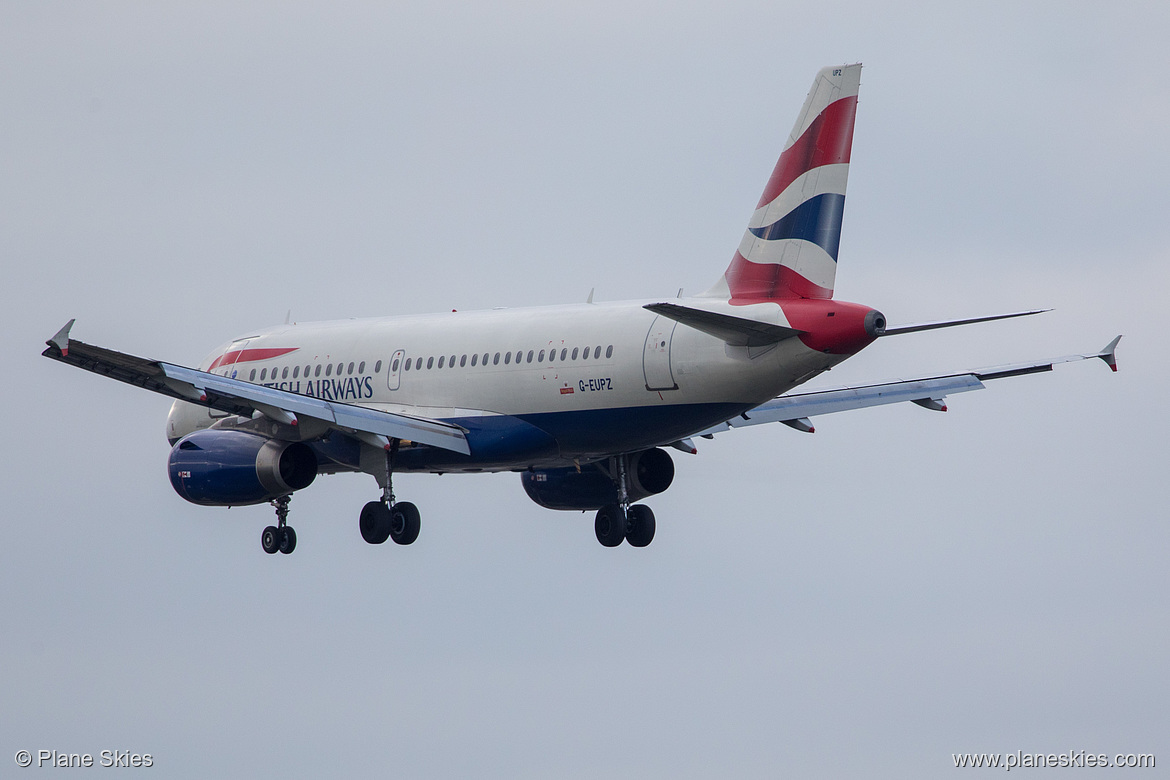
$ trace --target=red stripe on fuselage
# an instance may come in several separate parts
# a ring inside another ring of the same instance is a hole
[[[300,348],[275,348],[259,349],[249,349],[229,351],[215,360],[207,370],[211,371],[220,366],[276,358],[298,350]]]
[[[760,208],[771,202],[785,190],[796,178],[813,169],[824,165],[849,163],[857,101],[857,96],[851,96],[834,102],[824,109],[796,142],[782,153],[779,159],[756,208]]]

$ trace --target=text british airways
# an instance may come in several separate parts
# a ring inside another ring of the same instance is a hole
[[[359,376],[343,378],[284,381],[273,383],[263,383],[264,386],[327,400],[343,401],[368,399],[373,397],[372,376]]]

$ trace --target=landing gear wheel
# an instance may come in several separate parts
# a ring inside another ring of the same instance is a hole
[[[363,539],[370,544],[382,544],[389,538],[391,530],[391,510],[384,502],[373,501],[366,504],[360,514],[359,526]]]
[[[602,507],[598,510],[595,521],[595,533],[599,542],[605,547],[618,547],[626,537],[626,518],[621,506],[616,504],[611,504]]]
[[[654,537],[656,525],[654,515],[650,507],[643,505],[636,505],[629,507],[627,516],[628,520],[627,542],[633,547],[644,547],[650,544]]]
[[[402,545],[409,545],[417,539],[420,529],[420,515],[416,506],[409,502],[399,502],[390,508],[390,515],[389,534],[395,543]]]
[[[269,554],[274,554],[279,550],[281,537],[282,535],[279,529],[275,526],[267,526],[262,533],[262,547],[264,551]]]
[[[295,550],[297,542],[297,538],[295,530],[290,526],[286,526],[280,530],[280,538],[278,548],[280,553],[285,554],[290,554]]]

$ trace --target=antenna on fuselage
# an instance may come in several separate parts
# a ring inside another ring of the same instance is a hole
[[[594,295],[595,288],[591,288],[586,300],[586,304],[592,304]]]

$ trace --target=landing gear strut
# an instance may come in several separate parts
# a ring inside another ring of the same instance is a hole
[[[367,503],[363,508],[359,520],[359,529],[364,540],[371,544],[382,544],[389,538],[399,545],[409,545],[417,539],[420,529],[420,515],[416,506],[409,502],[396,502],[392,487],[393,462],[399,446],[399,440],[393,439],[386,456],[386,468],[384,476],[383,495],[381,500]]]
[[[262,533],[262,547],[266,553],[271,554],[278,552],[288,554],[295,550],[297,539],[295,531],[292,527],[287,525],[288,506],[291,499],[291,495],[285,495],[269,502],[274,506],[278,520],[277,526],[267,526]]]
[[[622,455],[611,460],[611,474],[616,473],[617,479],[618,503],[603,506],[598,510],[595,521],[595,533],[599,542],[605,547],[617,547],[624,541],[635,547],[644,547],[650,544],[654,537],[656,526],[654,514],[647,505],[629,505],[628,476],[628,456]]]

